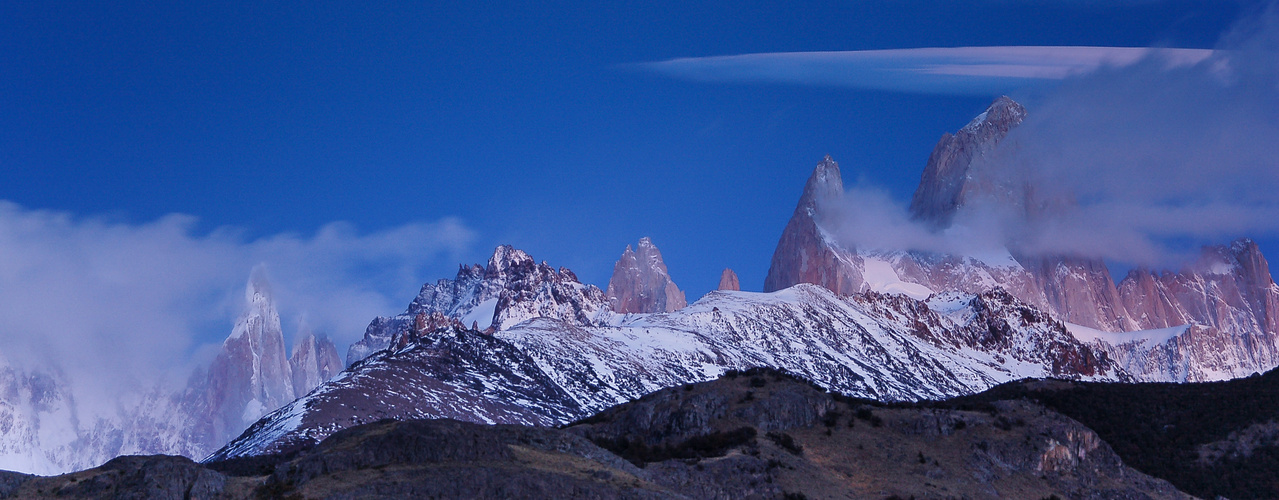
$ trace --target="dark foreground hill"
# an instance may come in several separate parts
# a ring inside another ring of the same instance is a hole
[[[1227,381],[1190,384],[1156,383],[1123,384],[1025,380],[1001,385],[979,394],[957,398],[937,405],[944,408],[979,410],[1003,400],[1028,400],[1068,416],[1092,429],[1118,453],[1125,463],[1148,474],[1167,479],[1182,490],[1204,498],[1226,497],[1234,500],[1279,498],[1279,369],[1264,374]]]
[[[293,453],[198,464],[176,456],[120,457],[98,468],[53,477],[11,476],[0,478],[2,494],[25,498],[402,498],[1028,498],[1186,498],[1171,485],[1128,468],[1095,433],[1069,418],[1027,401],[983,402],[979,411],[919,406],[888,407],[826,393],[800,380],[771,370],[732,373],[715,381],[661,390],[560,429],[507,425],[482,425],[451,420],[383,421],[338,431],[315,447]]]

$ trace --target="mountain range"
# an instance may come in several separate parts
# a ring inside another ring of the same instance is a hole
[[[841,395],[883,402],[937,400],[973,394],[1023,378],[1048,378],[1098,382],[1200,382],[1243,377],[1279,366],[1279,291],[1256,244],[1246,239],[1204,249],[1199,259],[1177,272],[1135,269],[1117,284],[1103,260],[1081,255],[1048,255],[1010,246],[978,255],[862,248],[841,239],[838,207],[847,202],[839,165],[828,156],[816,165],[779,240],[762,292],[743,291],[735,272],[725,269],[718,289],[689,304],[652,239],[644,238],[621,254],[606,290],[581,282],[571,270],[541,262],[512,246],[498,246],[486,264],[461,265],[455,277],[425,284],[401,315],[375,318],[342,360],[334,343],[303,331],[289,356],[268,284],[255,273],[246,288],[245,309],[209,368],[195,373],[181,390],[150,389],[135,407],[96,420],[78,415],[58,372],[0,371],[0,467],[42,474],[83,469],[123,454],[163,453],[219,462],[266,455],[304,453],[349,428],[380,421],[444,418],[473,423],[550,427],[568,424],[663,389],[713,380],[727,373],[762,367],[786,371]],[[1000,202],[1030,214],[1060,200],[1036,200],[1028,186],[1013,184],[988,160],[1027,114],[1024,107],[1002,97],[955,134],[944,134],[929,159],[910,207],[912,219],[936,231],[951,229],[967,206]]]

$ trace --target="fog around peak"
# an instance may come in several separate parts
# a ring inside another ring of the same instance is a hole
[[[1175,266],[1189,258],[1188,250],[1199,244],[1224,243],[1241,236],[1262,237],[1279,233],[1279,13],[1273,4],[1258,15],[1237,23],[1209,58],[1190,66],[1171,66],[1156,55],[1129,66],[1104,68],[1085,76],[1068,79],[1044,95],[1022,101],[1029,111],[1023,123],[1009,133],[992,153],[975,161],[971,171],[1022,191],[1001,194],[1006,199],[987,202],[972,200],[956,212],[954,223],[946,231],[933,231],[909,217],[904,205],[873,186],[857,183],[827,216],[831,229],[845,245],[869,249],[934,251],[952,253],[1007,245],[1024,254],[1074,254],[1145,266]]]

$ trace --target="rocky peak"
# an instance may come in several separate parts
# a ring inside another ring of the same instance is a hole
[[[1231,259],[1246,282],[1251,286],[1264,289],[1273,286],[1274,282],[1268,267],[1268,262],[1260,250],[1256,242],[1246,237],[1233,241],[1229,247]]]
[[[501,245],[496,247],[494,253],[489,260],[485,272],[485,279],[499,279],[510,274],[515,274],[523,272],[535,266],[535,261],[526,253],[509,245]]]
[[[738,277],[732,269],[726,268],[722,273],[717,290],[732,291],[740,291],[740,285]]]
[[[347,365],[352,364],[392,344],[392,337],[410,328],[417,314],[433,315],[438,314],[457,320],[466,327],[489,332],[503,329],[536,317],[550,318],[578,325],[592,325],[599,315],[607,310],[608,299],[598,287],[581,283],[572,271],[563,267],[556,269],[544,262],[538,263],[525,252],[507,245],[497,246],[487,265],[461,265],[454,280],[443,279],[425,284],[404,313],[396,316],[375,318],[367,328],[363,339],[353,344],[347,354]]]
[[[809,217],[816,217],[818,204],[841,199],[844,191],[841,173],[839,165],[828,154],[817,165],[807,181],[795,212],[797,216],[801,211]]]
[[[455,318],[447,316],[437,311],[429,313],[420,312],[415,315],[412,322],[407,329],[396,333],[392,338],[391,345],[394,349],[401,349],[420,341],[432,333],[441,332],[450,332],[468,330],[468,328]]]
[[[960,133],[971,133],[983,138],[991,138],[1006,135],[1008,131],[1020,124],[1026,116],[1026,109],[1021,105],[1007,96],[1001,96],[991,103],[986,111],[976,117],[962,129]]]
[[[289,360],[293,379],[294,393],[299,397],[306,394],[341,371],[344,367],[336,347],[326,335],[317,336],[308,329],[302,328],[300,332],[292,355]]]
[[[687,305],[685,293],[679,289],[671,279],[667,268],[658,249],[648,237],[642,237],[634,251],[629,244],[617,262],[606,293],[613,311],[619,313],[648,313],[669,312],[683,308]]]
[[[969,198],[976,194],[991,194],[997,191],[993,186],[1004,180],[972,171],[978,161],[991,153],[999,142],[1014,128],[1022,122],[1026,115],[1026,109],[1005,95],[994,101],[986,110],[954,134],[944,133],[930,156],[910,206],[911,216],[940,228],[948,226],[956,211]]]
[[[263,415],[293,400],[295,396],[292,370],[286,354],[279,316],[271,297],[269,284],[262,267],[254,269],[245,291],[246,309],[237,320],[221,351],[210,365],[202,407],[206,414],[196,417],[208,425],[207,434],[212,443],[224,442],[238,435],[243,429]]]
[[[859,292],[863,282],[860,270],[862,257],[833,243],[818,224],[818,206],[824,203],[840,199],[843,194],[843,185],[839,165],[827,155],[814,169],[807,182],[794,212],[782,234],[772,259],[764,286],[765,293],[780,290],[801,283],[810,283],[823,286],[841,295],[848,295]]]

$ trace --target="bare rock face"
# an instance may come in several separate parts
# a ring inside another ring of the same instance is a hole
[[[290,361],[295,395],[304,395],[322,383],[330,379],[344,368],[341,358],[335,346],[327,336],[316,337],[311,331],[306,331],[299,336]]]
[[[740,291],[741,289],[738,277],[735,272],[731,269],[726,268],[722,274],[717,290],[730,291]]]
[[[839,165],[827,155],[816,167],[808,180],[795,210],[783,232],[773,256],[764,286],[764,292],[773,292],[801,283],[817,284],[841,295],[848,295],[859,292],[862,287],[862,260],[860,256],[835,244],[818,223],[818,205],[830,202],[835,202],[842,198],[844,190]]]
[[[1279,295],[1265,259],[1255,242],[1241,238],[1228,246],[1205,247],[1198,262],[1178,273],[1165,272],[1158,274],[1145,270],[1133,270],[1119,285],[1123,301],[1140,328],[1158,328],[1193,323],[1231,330],[1243,330],[1279,334]]]
[[[648,237],[642,237],[634,251],[628,244],[621,257],[617,262],[606,293],[614,312],[621,313],[655,313],[676,311],[687,305],[684,292],[680,290],[671,279],[660,252]]]
[[[1181,333],[1155,345],[1141,342],[1124,342],[1110,349],[1111,354],[1136,375],[1147,380],[1202,381],[1245,376],[1279,366],[1279,327],[1275,320],[1279,307],[1279,288],[1271,278],[1266,260],[1252,240],[1241,239],[1228,246],[1216,246],[1205,248],[1198,262],[1177,273],[1133,269],[1118,287],[1122,303],[1139,329],[1163,329],[1186,325]]]
[[[1061,256],[1022,257],[1018,259],[1034,276],[1038,284],[1043,290],[1050,308],[1061,320],[1111,332],[1131,331],[1139,329],[1137,324],[1130,319],[1109,271],[1102,260]]]

